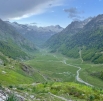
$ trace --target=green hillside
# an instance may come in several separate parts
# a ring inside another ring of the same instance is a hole
[[[102,69],[102,65],[98,64],[97,65],[90,63],[81,63],[81,59],[79,58],[77,59],[69,58],[57,53],[58,54],[52,54],[45,51],[47,50],[44,50],[40,53],[36,54],[35,58],[31,60],[26,61],[23,63],[18,62],[13,60],[14,59],[6,58],[9,64],[6,64],[6,66],[1,65],[0,68],[0,80],[1,86],[6,87],[4,88],[8,87],[12,92],[18,92],[15,94],[18,94],[22,96],[29,101],[38,101],[38,99],[41,101],[45,100],[48,101],[66,101],[70,100],[77,101],[102,101],[103,99],[102,94],[103,96],[103,89],[102,91],[103,85],[103,80],[99,77],[97,76],[97,72],[99,73]],[[86,82],[91,84],[94,86],[92,87],[91,87],[84,85],[84,83],[79,82],[76,78],[78,69],[80,69],[77,67],[81,67],[81,71],[79,73],[79,77]],[[66,60],[66,64],[65,62]],[[31,97],[32,95],[32,99]]]
[[[36,49],[33,43],[30,42],[24,38],[16,31],[14,27],[13,27],[1,20],[0,21],[0,52],[1,52],[5,55],[14,59],[26,59],[28,56],[28,58],[31,57],[26,54],[29,52],[35,52],[36,50]]]
[[[35,82],[37,82],[39,80],[40,82],[42,79],[42,77],[37,73],[36,73],[35,69],[30,66],[26,65],[25,64],[12,59],[4,56],[3,55],[0,55],[0,57],[2,56],[2,59],[5,60],[1,65],[0,63],[0,84],[7,87],[9,86],[16,85],[25,84],[29,84]],[[38,78],[38,80],[36,79]]]
[[[11,44],[4,41],[0,41],[0,52],[1,52],[7,56],[13,58],[13,59],[17,59],[22,58],[20,59],[26,58],[27,54],[20,49],[16,44]],[[21,58],[20,56],[21,54]]]
[[[98,15],[97,17],[91,18],[93,19],[86,24],[78,31],[77,30],[78,27],[74,27],[74,29],[70,29],[70,28],[73,23],[69,25],[70,26],[65,29],[61,33],[57,33],[59,34],[53,36],[47,41],[46,46],[47,46],[52,49],[51,53],[52,52],[60,51],[61,53],[70,57],[77,58],[79,57],[79,51],[81,51],[81,54],[84,61],[90,61],[96,63],[103,63],[103,55],[102,53],[103,49],[102,45],[103,47],[103,21],[102,19],[103,15]],[[77,23],[77,24],[82,22],[74,22]],[[76,31],[76,33],[73,32]],[[71,34],[70,32],[71,30]]]

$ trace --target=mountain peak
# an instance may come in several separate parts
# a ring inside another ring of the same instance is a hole
[[[63,28],[59,25],[54,26],[57,28]]]
[[[12,22],[14,23],[8,23],[11,25],[20,33],[27,39],[33,42],[38,45],[39,44],[37,43],[42,44],[46,41],[53,35],[57,33],[62,31],[64,29],[58,25],[54,26],[53,25],[45,27],[37,27],[35,24],[35,26],[24,24],[19,24],[16,22]]]
[[[70,22],[72,23],[67,26],[68,29],[72,29],[83,28],[83,22],[79,21],[72,21],[74,22]]]

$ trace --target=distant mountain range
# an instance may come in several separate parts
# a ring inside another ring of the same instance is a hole
[[[77,58],[79,58],[80,55],[78,54],[81,52],[82,59],[87,61],[91,61],[95,63],[103,63],[103,14],[102,14],[100,15],[99,15],[95,17],[86,19],[87,20],[81,21],[75,21],[68,25],[64,30],[59,33],[54,35],[47,41],[46,46],[48,46],[52,51],[50,52],[53,52],[60,51],[61,53],[70,57]]]
[[[15,59],[27,59],[31,57],[28,54],[28,53],[37,51],[36,47],[38,46],[36,45],[40,45],[42,44],[53,35],[61,31],[62,30],[64,29],[58,25],[56,26],[40,27],[29,25],[25,25],[19,24],[15,22],[11,23],[7,21],[4,21],[0,20],[0,63],[2,63],[6,62],[6,60],[5,56]]]
[[[13,26],[17,31],[23,35],[23,37],[24,37],[29,40],[36,44],[38,46],[39,44],[39,46],[43,44],[53,35],[63,30],[63,28],[58,25],[54,26],[40,27],[35,26],[31,25],[26,25],[28,24],[22,25],[24,24],[19,24],[16,22],[11,23],[9,22],[5,22]]]
[[[14,27],[13,27],[9,24],[5,23],[4,21],[0,20],[0,60],[2,56],[1,55],[2,52],[3,54],[14,59],[22,59],[26,58],[25,59],[29,57],[27,54],[27,52],[33,51],[37,50],[36,49],[33,43],[32,43],[24,38],[21,34],[16,31]]]
[[[45,46],[49,47],[51,50],[51,52],[56,52],[58,51],[65,55],[70,56],[68,57],[79,58],[80,56],[80,52],[81,54],[81,58],[85,61],[90,61],[96,63],[103,63],[103,14],[102,14],[95,17],[86,19],[83,21],[74,21],[70,24],[64,29],[58,25],[57,26],[39,27],[36,26],[19,24],[15,22],[11,23],[7,21],[5,22],[1,20],[0,21],[0,52],[4,54],[4,55],[15,59],[19,59],[26,58],[28,57],[27,53],[36,51],[36,46],[40,46],[44,44],[46,42]],[[2,57],[1,54],[0,56]]]

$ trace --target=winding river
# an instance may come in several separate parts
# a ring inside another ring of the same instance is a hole
[[[79,76],[81,68],[82,67],[74,66],[76,65],[67,64],[65,59],[64,61],[63,59],[63,63],[70,66],[77,68],[78,68],[76,78],[77,81],[81,83],[84,83],[85,85],[93,87],[93,85],[89,84],[89,83],[82,80]]]

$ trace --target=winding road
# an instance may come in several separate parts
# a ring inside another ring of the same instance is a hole
[[[84,83],[85,85],[93,87],[94,86],[84,81],[79,77],[79,73],[81,69],[82,68],[74,65],[68,64],[66,62],[66,60],[63,60],[63,63],[70,66],[77,68],[78,68],[76,78],[77,81],[81,83]]]

